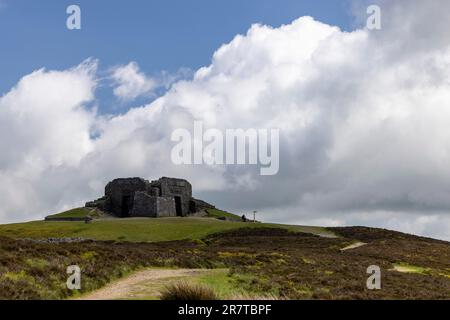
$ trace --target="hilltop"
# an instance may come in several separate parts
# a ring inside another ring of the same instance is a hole
[[[47,217],[48,218],[82,218],[89,217],[94,218],[89,224],[82,221],[37,221],[4,225],[0,225],[0,236],[15,238],[45,239],[50,238],[81,238],[87,240],[107,240],[137,242],[151,242],[200,239],[211,234],[243,228],[259,228],[263,227],[274,228],[281,228],[293,231],[332,236],[332,232],[321,227],[314,227],[259,223],[243,222],[239,216],[216,209],[208,209],[205,217],[144,218],[114,218],[86,208],[79,208]]]

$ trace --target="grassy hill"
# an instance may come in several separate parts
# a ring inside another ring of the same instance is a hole
[[[52,215],[47,216],[46,218],[54,219],[55,218],[85,218],[90,216],[92,211],[86,208],[76,208],[71,210],[70,210],[60,213]]]
[[[296,232],[304,232],[324,235],[333,236],[333,233],[321,227],[313,227],[293,226],[273,224],[251,223],[228,221],[224,221],[214,218],[199,218],[190,217],[186,218],[157,218],[101,219],[87,224],[83,222],[68,222],[38,221],[14,224],[0,225],[0,236],[4,236],[14,238],[32,238],[36,239],[55,238],[83,238],[97,240],[109,240],[139,242],[152,242],[191,239],[200,239],[211,234],[243,228],[269,227],[276,228],[284,228]],[[77,209],[68,213],[79,215],[81,209]],[[67,213],[63,213],[62,216],[67,218]],[[217,210],[214,214],[218,215]]]
[[[223,297],[249,294],[255,297],[268,296],[285,299],[450,299],[450,243],[376,229],[362,228],[345,228],[333,229],[341,236],[337,238],[327,238],[299,232],[290,232],[285,228],[251,228],[237,228],[203,237],[201,241],[176,241],[147,243],[90,241],[71,243],[54,243],[18,240],[0,237],[0,299],[60,299],[77,297],[81,294],[92,292],[117,279],[122,278],[134,271],[158,268],[164,273],[175,268],[217,270],[201,282]],[[83,283],[81,292],[70,291],[64,286],[67,279],[66,267],[73,264],[79,265],[83,273]],[[378,265],[382,271],[382,290],[371,291],[366,289],[367,266]],[[141,293],[146,299],[157,295],[147,293],[160,290],[166,284],[166,280],[146,283]],[[200,220],[188,219],[185,223],[198,226],[199,221],[225,226],[230,225],[222,221]],[[340,251],[359,239],[367,244],[350,250]],[[97,228],[103,221],[99,221],[87,227]],[[168,224],[160,223],[159,228],[166,228]],[[183,223],[178,218],[171,222]],[[127,221],[110,221],[117,223],[127,223]],[[37,225],[30,223],[27,228]]]
[[[386,230],[359,227],[347,228],[328,228],[259,223],[236,222],[237,216],[216,210],[208,213],[210,217],[168,218],[140,218],[122,219],[101,217],[89,223],[75,222],[38,221],[4,225],[0,225],[0,299],[58,299],[76,297],[81,293],[88,293],[130,273],[144,268],[162,268],[166,270],[176,268],[213,270],[209,279],[199,279],[212,288],[222,297],[246,294],[257,297],[269,296],[286,299],[450,299],[450,243]],[[79,265],[83,273],[83,286],[81,292],[70,291],[64,286],[67,278],[66,267],[73,264]],[[371,291],[366,290],[367,266],[378,265],[382,269],[383,290]],[[81,208],[58,214],[57,217],[82,217],[92,211]],[[34,241],[34,239],[76,238],[97,240],[76,242]],[[159,288],[157,283],[149,283],[150,292]]]
[[[231,213],[216,209],[209,209],[205,211],[207,211],[208,217],[217,218],[221,219],[220,218],[232,221],[242,221],[241,217],[240,217],[237,215]]]

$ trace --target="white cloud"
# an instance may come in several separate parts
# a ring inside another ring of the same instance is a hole
[[[140,71],[138,64],[135,62],[130,62],[129,64],[122,66],[116,67],[113,71],[111,76],[114,82],[115,87],[114,94],[118,97],[123,100],[130,101],[142,96],[146,96],[151,95],[157,86],[157,82]]]
[[[67,71],[37,71],[23,78],[16,87],[0,99],[0,120],[2,131],[1,150],[9,150],[0,156],[1,189],[0,194],[0,219],[4,221],[20,220],[27,214],[43,215],[65,206],[71,206],[100,195],[104,184],[113,177],[138,175],[148,178],[163,176],[180,176],[191,180],[198,195],[222,207],[244,213],[258,208],[264,218],[276,221],[327,224],[360,224],[387,227],[450,239],[450,172],[447,167],[450,162],[450,108],[450,50],[446,14],[450,9],[450,2],[441,0],[433,2],[401,0],[397,2],[380,2],[383,12],[383,30],[374,32],[363,29],[348,33],[306,17],[279,28],[255,25],[247,33],[222,46],[214,55],[211,65],[197,71],[193,80],[176,82],[166,94],[147,106],[133,109],[121,116],[100,117],[86,108],[96,84],[92,61]],[[254,167],[173,166],[170,161],[170,132],[179,127],[191,128],[195,119],[203,119],[208,128],[281,128],[280,173],[272,177],[261,177]],[[130,98],[140,94],[143,81],[125,82],[120,96]],[[124,68],[133,71],[122,79],[131,79],[140,74],[138,66],[132,63]],[[101,134],[97,139],[89,138],[93,128]],[[422,29],[436,32],[428,38]]]
[[[20,219],[27,215],[37,211],[48,210],[49,206],[56,203],[47,200],[44,193],[53,187],[44,184],[43,176],[61,167],[78,168],[82,160],[93,148],[93,142],[90,137],[90,131],[95,119],[93,112],[85,108],[86,103],[92,101],[96,82],[93,78],[97,67],[96,61],[88,60],[75,68],[63,72],[40,70],[26,76],[9,92],[0,99],[0,147],[2,151],[0,158],[0,216],[2,220],[10,220],[13,215]],[[56,193],[53,200],[60,196]]]

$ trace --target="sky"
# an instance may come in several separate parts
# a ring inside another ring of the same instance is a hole
[[[111,67],[135,61],[146,74],[160,76],[163,71],[174,75],[184,70],[195,70],[210,63],[212,55],[219,46],[233,39],[235,35],[243,33],[255,22],[277,26],[288,23],[303,15],[314,15],[319,20],[338,25],[345,29],[350,29],[353,21],[349,12],[349,2],[338,0],[305,1],[291,0],[250,0],[246,1],[234,0],[227,1],[195,0],[191,1],[175,0],[134,0],[128,1],[84,0],[78,1],[52,0],[37,1],[23,0],[0,0],[0,37],[6,50],[2,50],[0,65],[0,92],[4,92],[11,88],[23,75],[40,68],[59,70],[69,68],[90,57],[94,57],[100,60],[100,71],[105,72]],[[115,113],[125,111],[134,105],[125,103],[119,104],[111,99],[110,91],[100,88],[98,93],[102,99],[100,106],[102,112]],[[73,4],[79,5],[82,12],[82,30],[71,31],[66,28],[66,8]],[[141,103],[148,102],[140,99]]]
[[[141,176],[148,179],[170,176],[188,179],[193,185],[194,195],[238,214],[257,211],[263,221],[331,226],[358,225],[381,227],[450,240],[450,125],[450,39],[449,2],[445,0],[429,2],[419,0],[329,1],[113,1],[0,1],[0,175],[0,223],[41,219],[46,215],[80,205],[102,195],[105,184],[116,177]],[[173,130],[190,127],[199,119],[207,128],[220,130],[250,128],[279,130],[279,170],[276,175],[262,176],[257,167],[248,165],[177,165],[171,160]],[[81,9],[81,30],[67,30],[66,7],[76,3]],[[379,31],[366,28],[367,8],[371,3],[381,8],[382,26]]]

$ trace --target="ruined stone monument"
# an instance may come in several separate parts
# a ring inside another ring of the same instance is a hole
[[[164,177],[150,182],[141,178],[134,178],[116,179],[108,183],[105,189],[105,196],[95,201],[86,203],[86,207],[97,208],[121,218],[132,217],[183,217],[188,216],[209,208],[215,207],[201,200],[198,200],[192,197],[192,187],[188,180]]]

